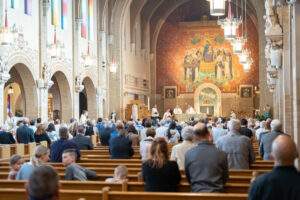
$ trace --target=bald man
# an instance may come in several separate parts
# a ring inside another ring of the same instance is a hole
[[[274,159],[275,162],[273,170],[269,173],[268,173],[257,178],[250,189],[249,194],[249,200],[300,200],[300,175],[294,165],[294,161],[298,156],[298,152],[295,144],[289,135],[279,135],[274,141],[272,145],[272,150],[271,155]]]
[[[190,149],[185,155],[185,171],[187,179],[191,185],[192,192],[222,192],[227,181],[229,176],[228,169],[228,165],[227,161],[226,154],[215,147],[211,140],[211,136],[206,125],[203,123],[199,123],[194,126],[193,133],[198,144],[197,146]]]

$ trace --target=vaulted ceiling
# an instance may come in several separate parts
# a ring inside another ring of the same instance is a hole
[[[140,28],[142,33],[141,38],[141,49],[147,48],[149,43],[151,52],[155,51],[155,42],[157,39],[160,30],[165,21],[172,12],[177,8],[186,3],[191,3],[195,2],[199,4],[199,10],[204,9],[207,11],[209,10],[209,2],[206,0],[99,0],[100,6],[101,19],[103,19],[105,15],[103,13],[107,7],[107,12],[108,24],[112,22],[113,17],[114,13],[121,15],[122,10],[117,9],[123,6],[130,6],[130,33],[131,43],[135,43],[135,36],[136,32],[135,29]],[[256,26],[258,22],[257,19],[263,16],[258,16],[257,11],[261,12],[263,9],[263,5],[264,5],[262,0],[246,0],[247,4],[247,8],[248,16]],[[238,3],[240,6],[242,0],[233,0],[233,4]],[[100,27],[104,28],[104,24],[102,22]],[[140,24],[139,28],[137,24]],[[112,23],[117,23],[115,21]]]

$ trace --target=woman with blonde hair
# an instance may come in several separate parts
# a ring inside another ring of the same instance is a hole
[[[51,143],[51,141],[46,131],[45,132],[45,128],[44,124],[39,124],[37,127],[37,129],[34,134],[34,138],[36,143],[39,143],[43,141],[47,141],[48,147],[50,147]]]
[[[142,176],[144,180],[145,184],[145,191],[151,191],[172,192],[177,191],[181,178],[181,176],[178,165],[175,161],[170,161],[169,159],[168,146],[166,140],[163,138],[156,138],[152,143],[150,150],[150,157],[147,161],[143,163],[142,168]]]

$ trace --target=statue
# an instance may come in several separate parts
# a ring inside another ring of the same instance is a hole
[[[276,35],[282,35],[282,29],[278,21],[277,15],[274,15],[270,16],[265,16],[266,24],[265,33],[267,36]]]
[[[84,89],[84,85],[82,83],[83,79],[82,81],[82,77],[81,73],[75,77],[75,88],[77,92],[80,92]]]
[[[269,16],[274,15],[274,13],[273,0],[265,0],[265,5],[266,15]]]
[[[51,77],[50,78],[51,74],[51,70],[49,66],[45,63],[44,63],[42,71],[42,77],[45,82],[46,82],[50,81]]]

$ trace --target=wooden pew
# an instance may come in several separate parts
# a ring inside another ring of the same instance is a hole
[[[104,189],[101,191],[93,191],[87,190],[83,191],[71,190],[60,190],[60,200],[76,200],[82,198],[88,200],[126,200],[130,199],[149,200],[169,200],[173,199],[178,200],[184,200],[188,199],[195,200],[247,200],[247,194],[230,194],[208,193],[165,193],[143,192],[128,192],[112,191],[108,191],[108,189]],[[4,189],[0,188],[0,200],[20,200],[26,198],[26,193],[25,189]]]
[[[135,191],[143,192],[144,190],[144,183],[142,182],[135,182],[113,183],[109,183],[97,181],[89,181],[85,182],[75,181],[60,181],[60,189],[65,190],[94,190],[99,191],[103,188],[106,187],[110,187],[110,190],[115,191]],[[226,184],[224,193],[247,193],[248,190],[250,186],[249,184]],[[13,188],[20,189],[24,188],[26,181],[18,181],[4,180],[0,180],[0,188]],[[190,185],[186,183],[184,183],[179,185],[179,191],[177,192],[190,192],[191,190]]]

